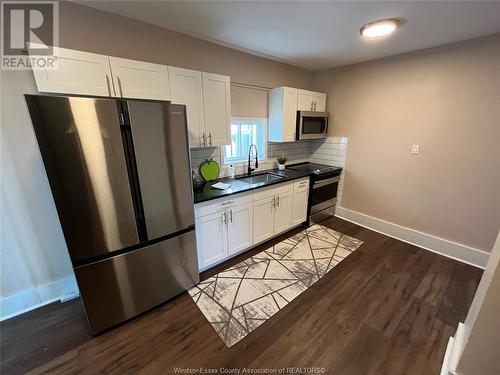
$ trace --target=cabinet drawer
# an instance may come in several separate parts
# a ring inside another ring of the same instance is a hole
[[[294,194],[305,191],[308,191],[309,189],[309,178],[305,178],[294,182]]]
[[[289,192],[293,190],[293,182],[289,182],[287,183],[282,183],[268,187],[269,188],[263,188],[256,191],[255,190],[254,197],[254,201],[255,201],[267,198],[284,193]]]
[[[206,202],[195,204],[195,218],[201,217],[217,212],[221,211],[234,206],[242,204],[249,203],[253,201],[253,192],[251,191],[249,192],[243,193],[232,196],[220,198]]]

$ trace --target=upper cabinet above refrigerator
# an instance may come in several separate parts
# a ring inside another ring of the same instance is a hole
[[[171,94],[168,70],[166,65],[157,64],[146,62],[120,58],[114,57],[109,57],[110,64],[116,96],[124,98],[135,98],[161,100],[171,100]]]
[[[59,93],[80,95],[144,99],[163,100],[171,100],[169,78],[167,66],[159,64],[113,57],[63,48],[56,48],[59,54],[57,68],[52,70],[48,69],[41,69],[33,70],[37,86],[39,92]]]
[[[36,83],[39,92],[70,94],[79,94],[84,95],[110,97],[115,96],[112,80],[108,56],[97,54],[61,48],[54,47],[57,51],[59,57],[56,69],[39,69],[33,70]]]
[[[33,71],[39,92],[108,97],[115,97],[129,99],[146,99],[170,101],[187,106],[189,147],[213,147],[231,144],[230,131],[231,105],[230,92],[230,77],[222,75],[115,57],[56,47],[59,55],[59,62],[56,70],[42,69]]]

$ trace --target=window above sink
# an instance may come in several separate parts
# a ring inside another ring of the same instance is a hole
[[[267,118],[245,118],[233,117],[231,120],[231,144],[222,147],[224,164],[232,164],[246,162],[248,158],[248,151],[251,144],[256,144],[258,151],[258,156],[259,160],[265,160],[267,155]]]

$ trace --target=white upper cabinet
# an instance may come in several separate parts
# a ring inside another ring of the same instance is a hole
[[[114,57],[109,57],[115,91],[117,96],[127,98],[151,99],[158,100],[171,100],[170,86],[167,66],[163,65]]]
[[[326,110],[326,93],[315,92],[306,90],[298,89],[298,110],[304,111],[325,112]]]
[[[112,80],[108,57],[103,55],[55,47],[58,51],[59,56],[56,70],[33,70],[38,91],[43,92],[86,95],[95,96],[114,96]]]
[[[313,96],[313,92],[305,90],[299,89],[298,92],[298,103],[297,110],[306,111],[314,111],[314,107],[313,105],[314,101]]]
[[[325,112],[326,110],[326,104],[327,94],[324,93],[314,92],[313,95],[314,111],[319,112]]]
[[[286,87],[279,87],[269,91],[269,141],[274,142],[288,142],[296,140],[296,123],[297,109],[298,89]]]
[[[206,146],[219,146],[226,145],[231,143],[230,134],[231,103],[230,96],[230,77],[226,76],[203,72],[202,74],[205,120],[205,128]]]
[[[172,101],[176,103],[186,105],[187,111],[187,117],[190,147],[208,147],[225,145],[231,143],[230,134],[230,120],[231,112],[230,105],[230,77],[214,74],[172,67],[169,67],[170,84],[172,93]]]
[[[186,105],[190,147],[202,147],[223,146],[231,143],[230,121],[231,117],[230,77],[146,62],[108,56],[55,47],[59,53],[58,69],[50,70],[33,70],[38,90],[44,92],[138,99],[164,100]]]
[[[173,103],[186,105],[187,122],[190,147],[199,147],[203,146],[205,127],[205,120],[203,100],[203,93],[202,72],[174,67],[168,67],[172,100]]]

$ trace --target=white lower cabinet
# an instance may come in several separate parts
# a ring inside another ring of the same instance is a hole
[[[217,212],[197,219],[195,224],[196,230],[197,247],[198,251],[199,268],[203,269],[213,264],[215,264],[221,261],[227,257],[227,236],[226,225],[224,219],[224,212]]]
[[[291,225],[294,226],[302,223],[306,221],[307,217],[307,212],[309,189],[309,179],[304,179],[294,183],[293,205],[292,212],[292,221]]]
[[[222,261],[246,249],[250,248],[253,244],[253,209],[252,194],[243,197],[221,200],[214,203],[208,202],[195,207],[195,221],[199,266],[200,269],[205,269]]]
[[[254,225],[254,243],[258,243],[263,241],[273,236],[274,232],[274,203],[275,199],[273,195],[259,200],[253,203],[254,213],[254,219],[253,217]]]
[[[227,209],[227,233],[228,255],[234,255],[248,248],[253,245],[253,205],[250,201],[250,203],[240,205]]]
[[[309,177],[298,181],[279,184],[269,188],[260,189],[211,202],[206,202],[195,205],[195,221],[199,266],[200,270],[206,269],[274,236],[302,223],[306,220],[309,183]]]
[[[293,196],[292,198],[293,190],[291,186],[289,190],[282,192],[276,196],[275,210],[274,221],[274,234],[278,234],[287,230],[292,227],[292,212]]]

